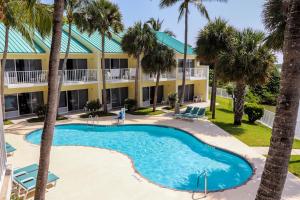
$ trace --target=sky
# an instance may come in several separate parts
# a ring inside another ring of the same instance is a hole
[[[174,32],[180,41],[184,41],[184,21],[182,20],[178,23],[178,10],[179,4],[169,8],[160,9],[159,4],[160,0],[111,0],[119,5],[123,17],[123,21],[126,27],[133,25],[135,22],[140,21],[144,22],[152,17],[164,20],[163,29],[168,29]],[[228,21],[229,24],[241,30],[250,27],[256,30],[265,31],[262,19],[262,12],[264,0],[227,0],[227,3],[203,1],[207,9],[211,19],[218,17],[220,17]],[[189,18],[189,29],[188,40],[190,45],[194,46],[199,32],[207,23],[207,20],[193,7],[191,7]],[[282,55],[277,54],[278,59],[277,62],[282,64]],[[44,2],[51,3],[53,0],[44,0]]]

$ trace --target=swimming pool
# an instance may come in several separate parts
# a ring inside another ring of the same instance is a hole
[[[147,125],[132,125],[110,126],[92,126],[80,124],[56,125],[54,137],[53,145],[58,146],[85,146],[109,149],[114,150],[127,155],[131,158],[137,172],[150,181],[161,186],[173,189],[187,191],[204,191],[204,181],[201,177],[200,182],[197,188],[197,180],[199,175],[205,170],[208,178],[208,191],[215,191],[233,188],[243,184],[252,176],[253,170],[249,163],[244,159],[239,156],[206,144],[202,142],[186,132],[175,128],[161,126]],[[39,145],[42,131],[37,129],[26,136],[27,141]]]

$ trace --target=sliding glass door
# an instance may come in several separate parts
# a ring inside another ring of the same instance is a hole
[[[185,88],[184,101],[193,101],[194,95],[194,85],[192,84],[188,85],[186,85]],[[182,86],[178,86],[178,95],[180,96],[182,93]]]
[[[111,107],[114,108],[118,108],[124,106],[124,102],[128,97],[128,88],[126,87],[122,87],[124,88],[118,88],[108,89],[106,90],[107,98],[107,104],[111,104]]]
[[[18,98],[19,110],[20,115],[23,115],[30,114],[34,113],[37,107],[43,105],[44,105],[43,94],[43,92],[35,92],[31,93],[22,93],[18,94]]]
[[[88,100],[88,89],[83,89],[85,90],[79,90],[67,91],[67,97],[68,111],[73,111],[85,109],[84,108]]]

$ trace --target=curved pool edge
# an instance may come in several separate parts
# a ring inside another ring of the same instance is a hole
[[[244,160],[250,167],[252,171],[252,173],[249,177],[243,184],[233,187],[225,189],[214,190],[210,190],[206,192],[209,193],[215,193],[220,192],[227,191],[239,188],[245,185],[251,180],[252,180],[254,176],[256,173],[256,168],[254,164],[245,156],[239,154],[230,150],[210,144],[209,143],[204,141],[196,136],[192,133],[186,130],[169,125],[163,125],[157,124],[159,125],[147,124],[144,123],[140,124],[129,124],[107,125],[103,125],[97,124],[91,125],[83,123],[74,123],[70,123],[58,124],[54,126],[75,125],[96,126],[106,127],[117,126],[144,126],[142,125],[149,126],[155,126],[159,127],[172,128],[183,132],[191,136],[200,142],[204,143],[204,144],[225,152],[232,154]],[[138,175],[144,180],[149,183],[157,186],[161,188],[170,190],[178,192],[191,193],[189,194],[196,193],[203,193],[203,191],[183,190],[176,189],[168,187],[152,181],[147,178],[140,173],[135,167],[133,160],[131,157],[124,153],[118,152],[120,151],[105,148],[88,146],[78,145],[69,145],[53,146],[52,144],[52,147],[80,147],[89,148],[108,151],[111,152],[117,153],[126,157],[130,161],[133,171]],[[42,128],[37,128],[37,129],[28,132],[28,133],[24,134],[23,138],[26,142],[35,146],[40,146],[39,144],[35,144],[27,140],[27,136],[36,131],[44,129]]]

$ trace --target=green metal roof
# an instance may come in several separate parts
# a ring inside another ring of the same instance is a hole
[[[101,51],[102,41],[101,35],[97,32],[94,33],[90,35],[86,32],[81,33],[75,26],[72,26],[72,32],[78,35],[86,41],[96,48]],[[117,36],[112,35],[114,36],[110,39],[107,37],[105,37],[105,53],[123,53],[120,43],[121,42],[116,39],[118,39]]]
[[[91,53],[91,51],[77,40],[73,37],[71,37],[70,51],[68,52],[73,53],[80,53],[84,54]],[[66,51],[68,39],[68,32],[67,32],[63,30],[62,33],[61,48],[60,52],[63,53],[67,52]],[[39,35],[41,34],[36,34],[36,35],[50,50],[51,46],[51,37],[47,37],[43,38]]]
[[[184,43],[183,43],[171,36],[166,33],[162,32],[156,32],[156,36],[159,42],[160,42],[173,49],[179,53],[184,54]],[[195,54],[192,47],[189,45],[188,44],[187,53],[189,55],[193,55]]]
[[[13,29],[10,29],[9,34],[9,40],[8,49],[8,53],[20,53],[24,54],[33,53],[45,53],[45,52],[38,44],[34,43],[34,48],[32,48],[29,44],[29,43],[20,33]],[[5,38],[5,28],[3,24],[1,22],[0,24],[0,52],[3,52],[4,48]]]

